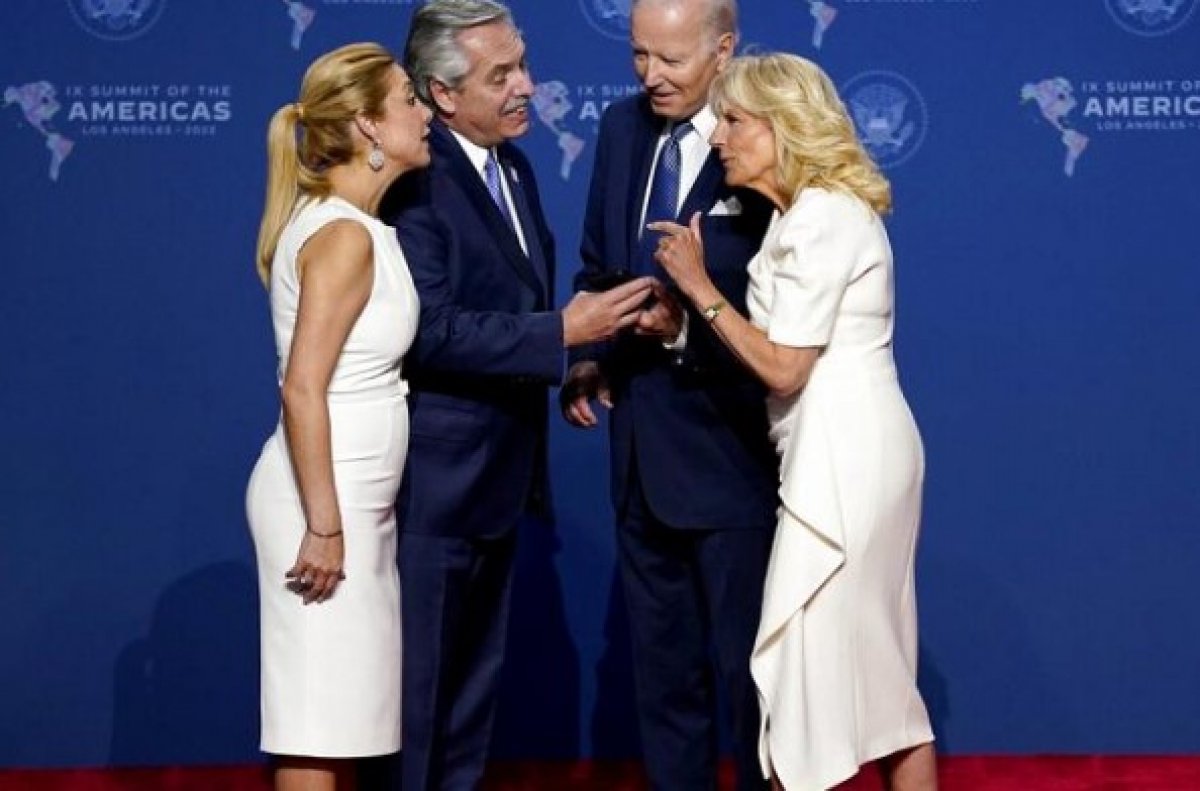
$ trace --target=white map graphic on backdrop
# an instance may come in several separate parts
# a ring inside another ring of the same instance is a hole
[[[560,177],[565,180],[569,178],[572,167],[586,146],[584,139],[562,127],[562,123],[573,107],[568,86],[564,82],[556,80],[540,83],[536,86],[532,104],[539,120],[556,135],[557,143],[562,153],[560,164]]]
[[[1060,132],[1062,142],[1066,149],[1063,169],[1065,175],[1070,176],[1074,174],[1076,164],[1089,142],[1089,137],[1069,127],[1069,115],[1077,105],[1072,85],[1066,78],[1055,77],[1024,85],[1021,90],[1021,102],[1035,101],[1044,119]]]
[[[49,177],[53,181],[57,181],[60,173],[61,166],[73,149],[74,142],[52,128],[51,123],[53,116],[59,112],[61,106],[56,97],[56,88],[48,81],[38,81],[15,87],[7,87],[4,91],[4,105],[17,104],[21,109],[25,121],[45,138],[45,144],[50,153]]]
[[[837,9],[822,0],[808,0],[810,14],[814,21],[811,41],[814,48],[818,49],[822,47],[825,33],[829,30],[837,16]]]
[[[290,36],[291,49],[299,51],[304,35],[313,25],[318,15],[317,6],[325,6],[325,13],[335,14],[339,11],[353,12],[359,6],[383,7],[388,6],[412,6],[420,4],[424,0],[309,0],[305,2],[298,0],[280,0],[285,7],[287,16],[291,23]]]
[[[316,13],[312,8],[294,0],[281,0],[287,8],[287,13],[292,22],[291,41],[291,46],[295,51],[300,49],[303,34],[313,23]]]

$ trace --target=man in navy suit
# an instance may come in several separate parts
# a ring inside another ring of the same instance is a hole
[[[777,465],[769,442],[763,392],[707,325],[724,304],[685,313],[665,282],[634,332],[574,354],[561,400],[564,415],[574,426],[595,426],[593,398],[610,407],[612,498],[617,517],[618,562],[631,626],[636,695],[645,762],[653,789],[710,791],[716,788],[717,688],[727,698],[740,789],[766,788],[756,756],[759,715],[748,663],[760,614],[762,587],[775,526]],[[602,119],[589,195],[576,288],[583,290],[630,275],[649,274],[667,282],[667,275],[654,261],[655,234],[643,229],[650,220],[669,219],[685,224],[694,213],[701,212],[707,264],[721,291],[744,313],[748,261],[760,246],[771,208],[757,196],[724,186],[721,163],[707,141],[718,120],[707,106],[708,86],[733,53],[736,36],[735,0],[634,0],[631,21],[632,59],[645,93],[612,105]]]
[[[475,789],[482,778],[495,713],[499,673],[503,661],[518,522],[526,515],[548,512],[546,465],[548,386],[561,382],[565,347],[601,340],[634,323],[653,282],[648,277],[603,294],[579,294],[561,312],[553,309],[554,249],[529,161],[511,142],[529,128],[528,106],[533,87],[525,64],[524,45],[507,8],[489,0],[433,0],[415,13],[406,46],[405,66],[421,98],[434,107],[430,168],[398,182],[385,199],[383,215],[395,225],[422,303],[418,336],[404,368],[412,389],[410,446],[399,520],[404,642],[402,775],[404,791]]]

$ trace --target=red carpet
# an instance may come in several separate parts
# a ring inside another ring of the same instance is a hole
[[[1200,757],[951,757],[941,759],[939,771],[941,791],[1200,791]],[[266,770],[258,766],[142,769],[45,770],[0,770],[0,791],[264,791],[270,787]],[[494,765],[485,789],[491,791],[642,791],[644,787],[637,763],[511,763]],[[882,787],[870,769],[838,791],[876,791]],[[722,789],[732,789],[732,783],[724,782]]]

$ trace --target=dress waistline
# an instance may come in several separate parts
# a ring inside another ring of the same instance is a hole
[[[824,383],[883,383],[896,381],[898,377],[896,366],[890,353],[866,356],[840,357],[820,357],[815,364],[807,386],[812,386]]]
[[[404,379],[399,379],[394,382],[375,387],[344,392],[328,391],[327,396],[328,403],[332,406],[336,405],[374,402],[405,398],[409,391],[408,384]]]

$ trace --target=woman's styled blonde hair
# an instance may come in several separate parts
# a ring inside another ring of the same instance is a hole
[[[299,199],[304,196],[327,197],[331,189],[327,173],[328,168],[351,161],[357,154],[352,128],[356,116],[378,118],[382,115],[396,60],[385,48],[372,42],[345,45],[320,57],[309,66],[303,78],[299,102],[285,105],[274,113],[268,128],[268,173],[265,205],[257,243],[257,269],[265,284],[269,282],[271,264],[283,229],[290,218]]]
[[[710,88],[710,102],[719,117],[728,108],[737,109],[766,121],[774,132],[779,182],[794,201],[804,187],[817,187],[850,193],[860,198],[881,215],[891,210],[891,187],[859,141],[852,122],[831,81],[817,65],[798,56],[777,53],[735,57],[718,76]]]

